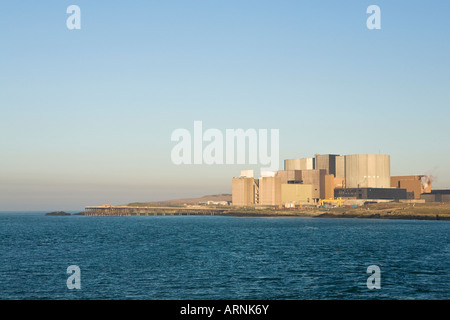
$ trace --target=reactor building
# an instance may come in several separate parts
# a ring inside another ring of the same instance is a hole
[[[262,172],[260,178],[255,178],[252,170],[242,171],[240,176],[232,178],[232,205],[245,207],[254,206],[271,206],[312,204],[317,205],[325,200],[346,199],[372,199],[387,200],[420,199],[422,194],[431,192],[431,180],[424,175],[408,176],[390,176],[390,156],[381,154],[358,154],[348,155],[326,154],[327,155],[317,154],[312,158],[290,159],[284,160],[284,170],[272,172]]]

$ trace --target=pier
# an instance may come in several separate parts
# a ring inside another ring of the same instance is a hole
[[[85,207],[85,211],[82,213],[86,216],[136,216],[163,215],[161,216],[170,215],[221,215],[230,212],[230,208],[201,207],[145,207],[123,206],[118,206],[104,205],[102,206],[89,206]]]

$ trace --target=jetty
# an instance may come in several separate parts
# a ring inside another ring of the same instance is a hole
[[[230,212],[230,208],[220,208],[201,206],[172,207],[156,206],[141,207],[135,206],[119,206],[104,205],[100,206],[86,206],[83,214],[87,216],[136,216],[163,215],[161,216],[170,215],[221,215]]]

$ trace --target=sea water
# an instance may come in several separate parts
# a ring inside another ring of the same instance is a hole
[[[243,299],[303,300],[308,299],[450,299],[450,221],[439,221],[302,218],[253,218],[213,216],[135,216],[119,217],[45,216],[43,212],[4,213],[0,214],[0,299]],[[380,289],[369,289],[367,268],[374,265],[379,267]],[[68,280],[72,275],[67,272],[68,266],[78,266],[80,289],[69,289]]]

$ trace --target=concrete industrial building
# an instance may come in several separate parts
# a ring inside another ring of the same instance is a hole
[[[295,183],[299,184],[302,183],[302,170],[285,170],[281,171],[276,171],[276,176],[281,178],[281,182],[282,184],[286,184],[291,183],[291,184]]]
[[[312,186],[312,198],[316,201],[326,198],[325,177],[327,174],[325,169],[315,169],[311,170],[302,170],[302,183]],[[334,186],[334,181],[333,184]]]
[[[257,204],[269,206],[278,206],[290,202],[298,202],[317,203],[322,199],[332,199],[334,196],[334,175],[327,175],[325,169],[315,170],[288,170],[275,172],[273,176],[264,176],[259,179],[259,201]],[[300,201],[301,198],[305,201]]]
[[[422,193],[430,193],[432,188],[431,177],[424,175],[413,175],[409,176],[391,176],[391,188],[403,188],[407,190],[407,192],[412,193],[412,199],[420,199]]]
[[[332,174],[327,174],[329,175],[325,175],[324,192],[324,197],[320,199],[334,199],[335,181],[335,176]]]
[[[336,175],[336,157],[340,156],[338,155],[329,154],[325,155],[316,154],[315,157],[315,165],[314,169],[322,169],[326,170],[326,174],[331,174]]]
[[[344,155],[328,154],[324,155],[316,154],[314,158],[288,159],[284,161],[284,170],[264,174],[258,179],[253,179],[253,171],[242,171],[240,177],[233,179],[233,187],[232,204],[236,206],[280,206],[289,203],[312,203],[319,204],[321,200],[327,200],[339,197],[357,199],[419,199],[423,194],[431,191],[431,181],[425,179],[423,175],[390,177],[390,156],[381,154],[362,154]],[[445,197],[437,196],[432,199],[446,199]]]
[[[241,176],[233,178],[232,183],[232,204],[236,206],[253,206],[257,205],[266,206],[279,206],[290,202],[301,203],[317,203],[322,199],[333,199],[334,195],[334,175],[327,174],[325,169],[315,169],[311,170],[287,170],[270,173],[265,173],[259,179],[255,179],[250,175],[242,171]]]
[[[372,154],[338,155],[333,154],[323,155],[316,154],[314,158],[293,159],[285,160],[285,170],[318,170],[322,169],[326,171],[326,174],[333,174],[337,179],[335,184],[347,188],[360,188],[364,187],[373,188],[391,188],[390,175],[390,155]]]
[[[334,187],[337,188],[345,188],[345,178],[341,177],[335,177],[334,180]]]
[[[300,159],[288,159],[284,161],[284,166],[285,170],[310,170],[315,169],[315,159],[313,158],[302,158]]]
[[[294,203],[298,204],[305,203],[313,203],[312,190],[312,186],[307,184],[281,184],[281,204]]]
[[[360,154],[356,155],[345,155],[345,188],[391,188],[390,173],[390,155],[372,154]]]
[[[232,204],[236,206],[253,206],[256,202],[257,188],[257,184],[255,180],[251,177],[240,176],[242,177],[236,177],[232,179]]]
[[[281,204],[281,178],[274,176],[271,177],[269,176],[259,178],[259,204],[262,205],[272,206],[276,206]]]
[[[305,194],[305,197],[317,202],[321,199],[329,199],[334,197],[334,175],[328,174],[325,169],[313,169],[309,170],[289,170],[279,171],[275,174],[280,177],[282,184],[296,184],[309,185],[311,189],[311,195],[308,193]]]
[[[342,180],[343,178],[345,183],[345,156],[336,156],[335,161],[336,168],[335,169],[335,177]]]
[[[428,193],[421,194],[420,199],[424,199],[426,203],[427,202],[450,202],[450,190],[448,189],[444,189],[442,190],[433,190]]]
[[[371,199],[390,200],[394,200],[407,199],[407,193],[406,189],[392,188],[347,188],[343,189],[335,189],[335,198],[360,199]]]

